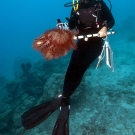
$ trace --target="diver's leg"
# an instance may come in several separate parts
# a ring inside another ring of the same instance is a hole
[[[67,70],[64,82],[63,91],[63,97],[70,97],[79,85],[82,79],[83,75],[92,62],[99,56],[102,50],[102,44],[103,44],[102,40],[98,38],[97,40],[92,40],[85,42],[84,40],[80,40],[78,43],[78,49],[74,51],[71,57],[70,63]]]
[[[83,75],[87,68],[88,67],[81,64],[82,63],[75,65],[76,64],[72,64],[70,63],[66,74],[64,82],[63,93],[62,95],[65,97],[70,97],[75,90],[79,85],[83,76]]]
[[[84,43],[85,41],[84,42],[83,40],[78,42],[78,48],[77,50],[73,52],[69,66],[66,74],[64,83],[61,106],[61,110],[58,118],[55,124],[52,135],[69,135],[68,116],[69,118],[70,107],[69,105],[70,97],[75,90],[79,85],[81,81],[83,75],[91,63],[100,55],[102,48],[102,46],[100,42],[97,44],[96,42],[88,44],[90,43],[88,42]],[[89,46],[90,45],[92,46]]]

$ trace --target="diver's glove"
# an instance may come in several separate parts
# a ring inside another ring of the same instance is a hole
[[[107,27],[105,26],[101,28],[99,32],[98,31],[99,37],[103,38],[101,37],[106,37],[107,35]]]

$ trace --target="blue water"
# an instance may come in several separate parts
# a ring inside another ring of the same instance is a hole
[[[62,5],[70,1],[59,0],[55,1],[39,0],[21,1],[13,0],[0,0],[0,46],[1,44],[0,53],[0,102],[3,107],[0,111],[0,135],[19,135],[23,134],[26,135],[37,134],[41,135],[43,134],[50,135],[52,130],[53,125],[49,120],[33,130],[26,131],[21,127],[20,116],[26,109],[33,106],[45,98],[52,98],[61,92],[65,73],[68,65],[71,53],[70,53],[62,58],[48,62],[36,51],[32,47],[33,40],[46,31],[50,29],[55,28],[57,19],[59,18],[65,23],[65,17],[69,17],[71,8],[66,8]],[[77,92],[73,95],[75,100],[72,99],[73,104],[73,108],[71,113],[70,132],[71,135],[94,135],[99,135],[98,133],[105,135],[135,135],[135,117],[133,113],[135,110],[135,78],[134,80],[135,72],[135,34],[134,36],[135,28],[135,15],[134,13],[135,1],[121,0],[111,0],[112,4],[112,13],[116,21],[114,28],[117,34],[110,36],[110,43],[114,53],[114,60],[115,72],[113,73],[109,70],[105,64],[105,60],[97,70],[95,70],[96,63],[92,65],[85,75],[83,80]],[[28,63],[29,61],[33,67],[29,70],[30,74],[24,77],[24,74],[20,66],[23,63]],[[109,2],[105,0],[106,4],[110,7]],[[84,88],[85,92],[79,92]],[[85,118],[85,116],[89,114],[93,114]],[[53,122],[54,114],[51,119]],[[111,119],[106,118],[110,115]],[[121,116],[117,115],[121,112]],[[118,111],[111,110],[112,108]],[[94,121],[100,122],[98,124]],[[102,108],[102,112],[100,109],[97,108]],[[81,99],[83,95],[84,99]],[[112,112],[114,114],[108,114]],[[116,117],[113,117],[115,113]],[[112,123],[109,126],[108,123]],[[111,122],[115,120],[116,122]]]
[[[64,22],[66,16],[69,16],[69,9],[65,9],[63,5],[64,5],[65,2],[58,2],[60,1],[54,2],[47,2],[44,0],[39,1],[41,2],[35,1],[18,1],[14,0],[10,1],[2,1],[4,0],[0,1],[0,38],[1,45],[0,54],[0,62],[1,64],[0,69],[0,73],[8,78],[13,78],[13,65],[16,61],[18,59],[28,59],[32,61],[36,61],[41,57],[34,50],[33,52],[32,44],[33,40],[42,33],[46,30],[50,29],[55,27],[57,18],[61,18]],[[60,12],[63,11],[65,12]]]

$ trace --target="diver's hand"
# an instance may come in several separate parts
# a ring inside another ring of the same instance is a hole
[[[103,27],[98,33],[100,38],[101,37],[102,39],[102,37],[106,37],[107,35],[107,27]]]

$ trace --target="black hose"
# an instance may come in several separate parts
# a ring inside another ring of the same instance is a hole
[[[110,0],[108,0],[110,4],[110,12],[112,9],[112,4]]]
[[[79,4],[79,3],[72,4],[74,3],[70,2],[65,4],[64,3],[64,7],[68,7]]]

